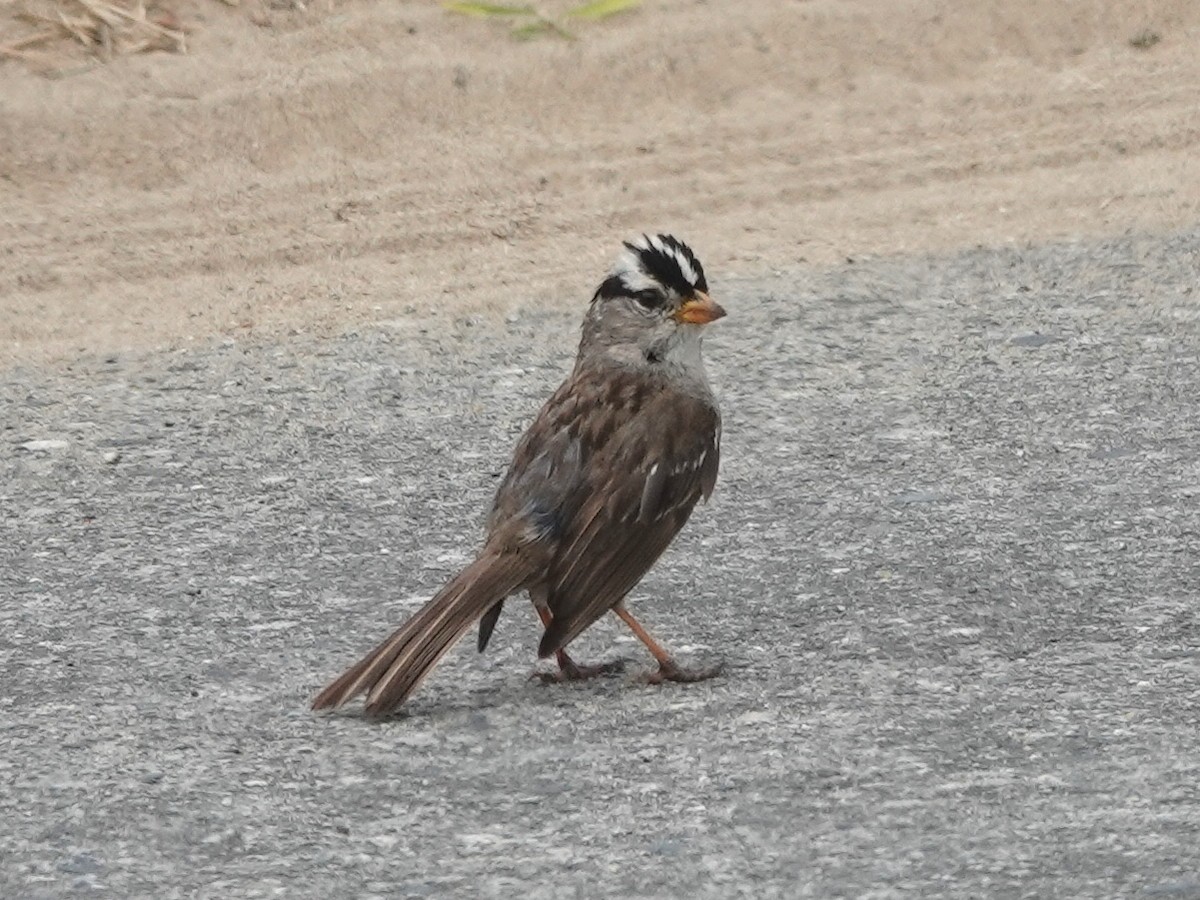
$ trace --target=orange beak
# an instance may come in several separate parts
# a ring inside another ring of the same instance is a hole
[[[708,324],[727,315],[725,310],[705,293],[697,291],[693,296],[686,301],[674,315],[675,320],[681,324]]]

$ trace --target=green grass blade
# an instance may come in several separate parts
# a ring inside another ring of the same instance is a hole
[[[529,40],[546,35],[556,35],[570,41],[577,39],[574,35],[551,20],[545,19],[540,19],[534,22],[514,28],[511,33],[517,40]]]
[[[512,36],[519,40],[531,40],[546,34],[550,31],[547,21],[540,20],[513,28],[512,32]]]
[[[442,4],[447,10],[467,15],[483,17],[505,16],[510,17],[532,15],[536,13],[531,5],[514,5],[477,2],[467,2],[463,0],[463,2],[446,2]]]
[[[568,14],[569,16],[594,21],[603,19],[637,6],[640,0],[593,0],[573,9]]]

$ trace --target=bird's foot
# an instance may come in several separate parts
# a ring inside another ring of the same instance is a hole
[[[620,659],[605,663],[589,665],[577,663],[568,658],[559,662],[558,670],[551,672],[537,672],[532,676],[544,684],[550,684],[588,680],[592,678],[618,674],[624,671],[626,663],[624,659]]]
[[[656,685],[665,682],[693,683],[710,679],[720,674],[724,670],[724,665],[720,663],[708,666],[685,669],[673,661],[660,662],[659,669],[645,676],[645,684]]]

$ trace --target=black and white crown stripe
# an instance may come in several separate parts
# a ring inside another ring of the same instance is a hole
[[[702,266],[692,250],[684,243],[671,235],[661,234],[651,236],[645,234],[638,238],[624,243],[624,248],[612,270],[611,276],[619,281],[631,295],[646,290],[660,290],[671,291],[681,296],[687,296],[697,291],[707,291],[707,285]]]

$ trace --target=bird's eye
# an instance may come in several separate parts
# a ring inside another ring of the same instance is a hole
[[[646,289],[634,293],[633,297],[640,306],[647,310],[654,310],[661,306],[663,302],[663,297],[659,291],[652,289]]]

